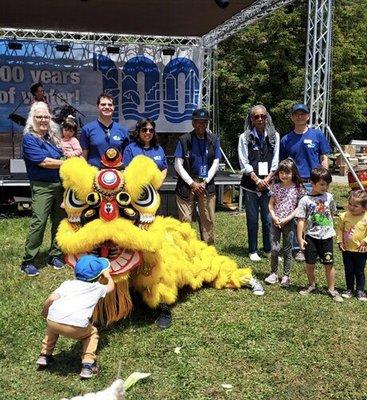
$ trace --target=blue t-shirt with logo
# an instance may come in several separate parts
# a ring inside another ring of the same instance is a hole
[[[190,158],[189,162],[192,168],[193,173],[194,177],[202,178],[206,178],[211,165],[208,165],[208,143],[207,138],[200,139],[193,133],[191,142],[192,148],[189,156]],[[174,156],[178,158],[185,159],[185,155],[180,141],[178,140]],[[221,157],[219,138],[216,138],[214,144],[214,159],[220,159]]]
[[[60,182],[59,169],[52,169],[41,167],[37,165],[44,161],[47,157],[55,159],[61,159],[62,155],[62,150],[52,143],[46,139],[42,139],[30,133],[26,133],[23,137],[22,141],[23,157],[26,167],[28,177],[30,181],[53,182]]]
[[[320,156],[330,153],[330,146],[324,134],[318,129],[309,128],[304,134],[298,134],[293,131],[287,134],[281,139],[280,146],[280,160],[283,160],[290,156],[295,161],[300,175],[304,179],[310,179],[310,174],[312,169],[320,166]]]
[[[129,144],[128,129],[114,122],[108,127],[104,126],[98,119],[83,126],[80,139],[80,143],[83,150],[88,150],[88,163],[99,168],[102,167],[101,158],[107,149],[111,147],[116,148],[122,155],[126,146]]]
[[[162,147],[158,145],[158,146],[148,148],[144,148],[135,142],[128,145],[125,149],[123,155],[123,163],[125,167],[128,166],[133,158],[138,155],[144,155],[152,159],[156,164],[161,171],[167,169],[167,161],[166,156]]]

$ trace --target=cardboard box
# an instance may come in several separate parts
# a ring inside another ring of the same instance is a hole
[[[355,157],[356,153],[356,149],[355,145],[350,145],[350,144],[348,145],[342,145],[341,147],[344,153],[348,153],[350,157]]]

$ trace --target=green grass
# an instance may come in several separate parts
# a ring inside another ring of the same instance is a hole
[[[292,287],[287,291],[277,286],[268,287],[264,298],[254,297],[249,289],[219,291],[209,288],[194,292],[184,291],[173,310],[174,322],[171,328],[165,331],[158,331],[154,324],[154,313],[139,303],[131,317],[108,328],[100,329],[100,345],[99,362],[103,370],[98,378],[83,382],[78,379],[80,345],[71,340],[60,338],[55,352],[56,362],[50,371],[37,372],[35,366],[45,328],[45,322],[40,315],[41,307],[47,295],[64,280],[73,276],[70,270],[57,271],[44,267],[37,278],[27,278],[18,271],[30,219],[13,217],[0,220],[0,237],[2,244],[0,271],[1,284],[0,341],[0,399],[13,400],[59,399],[102,389],[114,380],[121,362],[121,377],[125,378],[134,371],[151,372],[151,378],[139,383],[128,392],[127,399],[313,399],[367,399],[367,387],[366,356],[367,352],[366,305],[354,299],[340,304],[335,303],[322,292],[304,298],[296,292],[307,282],[302,264],[295,264],[292,273]],[[245,219],[242,213],[217,212],[216,243],[220,251],[233,257],[243,266],[250,264],[244,253],[247,246]],[[337,287],[342,290],[344,286],[343,270],[340,253],[336,250]],[[261,280],[269,273],[269,265],[266,261],[251,265]],[[334,186],[332,190],[341,206],[346,203],[346,186]],[[320,285],[325,285],[323,269],[319,267],[317,272]],[[220,386],[224,383],[231,384],[233,388],[230,392]],[[178,355],[174,351],[175,347],[183,347]],[[39,260],[44,261],[46,245]]]

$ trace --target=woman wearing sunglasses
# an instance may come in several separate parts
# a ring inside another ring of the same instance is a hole
[[[61,142],[58,125],[52,121],[49,109],[46,103],[40,101],[34,103],[31,108],[27,120],[22,141],[23,155],[31,188],[32,200],[32,215],[25,247],[25,253],[20,270],[29,276],[35,276],[39,274],[38,269],[35,264],[35,259],[42,244],[48,216],[51,220],[51,246],[48,253],[48,264],[57,270],[63,268],[62,254],[56,243],[55,236],[59,223],[66,215],[61,207],[63,191],[59,175],[59,169],[62,164],[62,158]]]
[[[268,205],[269,203],[269,186],[272,178],[278,167],[280,138],[272,122],[270,115],[263,105],[256,105],[251,108],[247,116],[244,132],[240,136],[238,146],[238,153],[242,175],[241,185],[245,190],[245,203],[249,249],[249,256],[252,261],[260,261],[261,259],[258,253],[258,238],[259,212],[261,217],[264,256],[269,257],[271,252],[270,233],[270,221]]]
[[[167,173],[167,160],[163,148],[158,143],[158,137],[155,128],[155,122],[150,119],[142,119],[137,124],[133,136],[133,142],[126,147],[123,154],[123,163],[126,168],[133,158],[138,155],[145,155],[153,160],[162,172],[163,176],[162,183]]]

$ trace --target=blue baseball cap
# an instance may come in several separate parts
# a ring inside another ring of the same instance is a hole
[[[209,112],[205,109],[201,108],[194,110],[192,116],[192,120],[209,120],[210,118]]]
[[[93,255],[84,255],[79,258],[76,263],[74,270],[75,275],[76,279],[83,281],[92,281],[99,277],[104,271],[110,268],[110,263],[107,258],[97,257]]]
[[[309,114],[309,109],[306,104],[301,103],[297,103],[299,104],[295,104],[292,109],[292,114],[298,111],[302,111],[308,114]]]

